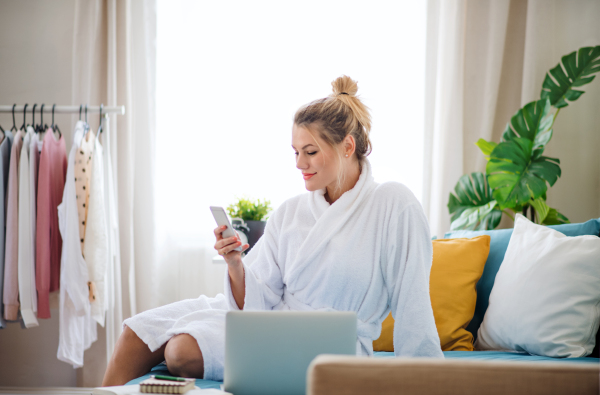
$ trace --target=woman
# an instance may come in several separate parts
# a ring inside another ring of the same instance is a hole
[[[229,274],[225,280],[225,295],[186,300],[144,312],[127,320],[106,373],[103,385],[120,385],[144,374],[164,360],[173,375],[219,380],[223,378],[225,313],[229,310],[301,310],[356,311],[358,319],[357,355],[373,355],[372,341],[380,336],[382,322],[391,308],[395,319],[394,344],[396,356],[443,357],[429,297],[429,277],[432,260],[432,248],[427,220],[417,199],[404,185],[393,182],[378,184],[374,182],[367,157],[371,148],[369,137],[371,122],[368,110],[356,95],[358,84],[345,75],[332,82],[333,92],[329,97],[311,102],[299,109],[295,115],[292,133],[292,144],[296,157],[296,166],[302,173],[308,193],[287,200],[272,215],[259,242],[244,259],[235,249],[242,244],[237,237],[222,238],[223,227],[215,229],[216,249],[226,260]]]

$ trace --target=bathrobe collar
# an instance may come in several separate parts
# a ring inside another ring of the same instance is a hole
[[[343,194],[331,206],[325,199],[326,188],[309,193],[308,200],[309,209],[314,217],[316,222],[310,231],[299,250],[294,263],[290,266],[291,270],[290,275],[296,275],[306,267],[322,249],[326,247],[330,239],[336,235],[346,223],[357,211],[372,192],[377,185],[373,178],[370,162],[365,158],[362,163],[362,171],[357,182],[353,188]]]
[[[375,184],[372,174],[370,162],[365,158],[362,163],[362,171],[357,182],[354,187],[340,196],[334,203],[330,205],[325,198],[326,188],[315,191],[309,193],[309,208],[317,222],[325,212],[331,208],[332,208],[339,213],[345,211],[354,206],[355,203],[359,203]]]

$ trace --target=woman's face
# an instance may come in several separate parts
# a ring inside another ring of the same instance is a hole
[[[326,187],[335,188],[339,169],[338,153],[315,132],[311,133],[305,127],[294,125],[292,132],[292,146],[295,152],[296,158],[296,167],[301,171],[305,182],[305,186],[308,191],[314,191],[322,189]]]

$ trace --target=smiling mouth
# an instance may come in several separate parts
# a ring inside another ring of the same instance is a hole
[[[303,176],[304,180],[308,180],[313,177],[316,173],[309,174],[307,173],[303,173]]]

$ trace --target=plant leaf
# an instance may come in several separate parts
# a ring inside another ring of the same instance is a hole
[[[562,224],[571,223],[570,222],[567,217],[560,213],[555,209],[554,208],[550,208],[548,214],[542,223],[544,225],[558,225]]]
[[[498,226],[502,213],[497,206],[497,202],[493,199],[492,192],[483,173],[479,172],[475,172],[470,174],[466,174],[461,177],[457,183],[454,189],[456,195],[450,193],[448,207],[452,222],[451,227],[452,230],[461,229],[493,229]]]
[[[557,108],[568,106],[569,102],[577,100],[584,92],[580,90],[572,89],[575,87],[580,87],[589,83],[595,78],[594,74],[600,71],[600,46],[593,47],[584,47],[562,57],[561,62],[547,73],[542,87],[541,96],[542,99],[549,98],[552,105]]]
[[[552,186],[560,176],[561,172],[558,159],[541,156],[537,159],[532,156],[533,142],[526,138],[516,137],[511,140],[500,143],[493,151],[486,167],[489,184],[493,191],[493,195],[500,205],[500,209],[509,208],[528,203],[532,199],[536,199],[544,194],[548,188],[547,184]]]
[[[548,99],[542,100],[534,101],[529,103],[519,110],[511,119],[507,125],[502,137],[502,141],[511,141],[518,137],[530,139],[533,143],[533,156],[535,160],[542,155],[546,144],[550,141],[552,134],[553,117],[550,113],[551,105]]]
[[[494,200],[484,205],[468,208],[462,211],[461,215],[451,223],[451,230],[492,230],[497,226],[500,220],[502,212],[496,208],[497,202]]]
[[[542,224],[548,215],[550,208],[542,197],[537,198],[532,201],[531,200],[531,205],[535,210],[537,214],[538,223]]]
[[[477,145],[485,156],[488,161],[489,157],[494,148],[498,145],[494,142],[489,142],[481,138],[475,143]]]

